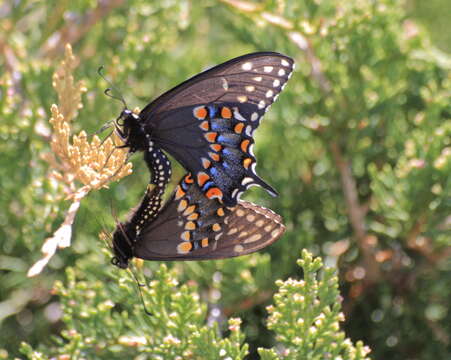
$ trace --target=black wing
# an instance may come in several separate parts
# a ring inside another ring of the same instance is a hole
[[[245,55],[231,60],[204,72],[184,82],[161,96],[144,108],[139,117],[145,122],[146,130],[152,137],[156,144],[172,155],[187,169],[191,172],[205,195],[209,195],[208,190],[213,187],[220,189],[215,192],[217,198],[228,206],[234,206],[241,193],[250,186],[259,184],[275,196],[275,190],[258,177],[255,171],[256,160],[252,152],[254,130],[259,126],[262,117],[283,89],[293,70],[294,64],[292,59],[281,54],[269,52],[262,52]]]

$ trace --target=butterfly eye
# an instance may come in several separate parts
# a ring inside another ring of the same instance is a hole
[[[128,267],[128,261],[122,261],[116,256],[111,259],[111,264],[118,267],[118,268],[125,269]]]
[[[113,257],[111,260],[111,264],[118,267],[122,269],[126,269],[128,266],[128,259],[124,258],[124,261],[122,261],[117,257]]]
[[[116,120],[116,124],[119,126],[123,127],[125,123],[125,119],[123,115],[121,113],[121,116]]]

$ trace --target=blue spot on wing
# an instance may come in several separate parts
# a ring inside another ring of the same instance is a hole
[[[207,182],[203,185],[202,190],[204,192],[208,191],[210,188],[215,186],[214,182],[213,181],[209,181]],[[213,168],[212,169],[213,171]]]
[[[211,175],[214,177],[219,176],[219,174],[217,168],[213,166],[210,170]]]
[[[241,164],[241,160],[243,156],[242,152],[239,150],[231,148],[225,147],[222,151],[223,158],[230,163]]]
[[[230,132],[231,127],[231,123],[229,120],[217,119],[212,119],[211,122],[211,126],[212,130],[220,132],[225,132],[223,131]]]
[[[215,107],[217,106],[212,105],[208,105],[208,107],[209,117],[212,118],[216,117],[216,115],[218,111],[219,110]]]
[[[235,134],[222,134],[218,137],[217,141],[222,144],[234,146],[237,146],[240,140],[240,136]]]

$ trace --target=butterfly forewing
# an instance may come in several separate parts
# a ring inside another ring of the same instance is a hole
[[[238,57],[216,66],[189,79],[163,94],[143,109],[140,115],[143,118],[149,119],[156,124],[165,118],[156,116],[167,111],[184,107],[217,102],[248,103],[237,100],[238,95],[248,93],[249,104],[257,104],[266,98],[266,92],[270,90],[274,91],[274,96],[279,93],[290,76],[294,66],[294,60],[284,55],[273,52],[257,52]],[[247,92],[244,86],[254,86],[256,90]]]

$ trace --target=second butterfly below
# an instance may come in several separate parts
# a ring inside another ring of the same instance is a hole
[[[270,210],[247,201],[239,200],[235,207],[225,207],[217,199],[209,200],[194,183],[191,174],[187,174],[176,188],[170,198],[160,211],[162,191],[158,186],[148,188],[140,204],[131,214],[128,221],[118,224],[113,234],[113,248],[114,256],[111,263],[121,268],[127,268],[130,259],[136,257],[147,260],[207,260],[227,258],[249,254],[270,245],[281,237],[285,230],[281,217]]]

